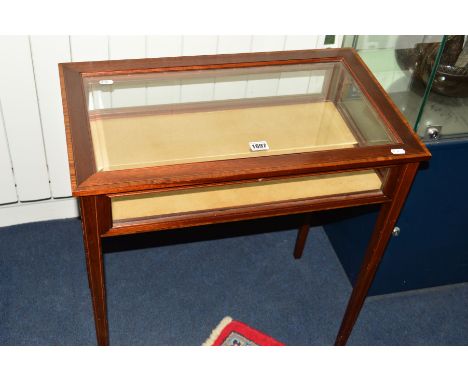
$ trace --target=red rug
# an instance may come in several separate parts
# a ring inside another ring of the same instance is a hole
[[[213,331],[210,336],[203,345],[206,346],[284,346],[284,344],[272,338],[265,334],[254,329],[243,323],[234,320],[230,317],[225,317]]]

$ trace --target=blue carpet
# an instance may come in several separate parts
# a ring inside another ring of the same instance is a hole
[[[292,256],[296,232],[292,219],[266,220],[107,239],[105,243],[105,260],[111,345],[200,345],[224,316],[229,315],[289,345],[332,345],[350,292],[350,285],[322,228],[312,228],[303,258],[295,261]],[[95,345],[94,325],[86,274],[80,221],[70,219],[0,228],[0,345]],[[368,298],[349,341],[349,345],[468,345],[468,283],[444,287]]]

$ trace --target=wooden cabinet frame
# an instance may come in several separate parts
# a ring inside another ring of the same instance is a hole
[[[304,222],[300,227],[294,255],[297,259],[301,257],[308,231],[310,214],[317,211],[371,204],[381,204],[381,210],[356,284],[354,288],[336,340],[337,345],[345,345],[360,311],[420,162],[430,159],[430,154],[385,92],[353,49],[328,49],[319,50],[293,51],[149,59],[70,63],[59,65],[71,179],[73,193],[80,201],[89,285],[92,297],[98,344],[106,346],[109,342],[106,307],[105,286],[101,240],[105,237],[144,232],[292,214],[304,214]],[[215,161],[97,172],[92,144],[86,96],[83,80],[90,77],[124,74],[135,75],[151,73],[165,73],[195,70],[289,65],[321,62],[342,62],[394,138],[394,143],[381,145],[249,158]],[[353,193],[213,210],[177,214],[125,221],[112,221],[111,199],[118,196],[229,184],[369,169],[378,170],[388,168],[387,180],[382,190],[360,193]],[[394,155],[391,149],[404,149],[404,155]]]

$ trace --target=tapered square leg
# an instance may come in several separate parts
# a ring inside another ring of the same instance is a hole
[[[109,341],[106,302],[105,278],[101,240],[101,233],[108,229],[107,224],[109,218],[107,200],[101,196],[88,196],[84,197],[80,197],[81,216],[87,268],[89,285],[91,293],[95,323],[97,341],[99,345],[108,345]]]
[[[299,228],[297,236],[296,241],[294,252],[294,258],[299,260],[302,256],[303,252],[310,228],[310,216],[311,215],[308,214],[304,215],[303,220],[300,227]]]
[[[406,164],[396,178],[396,185],[394,194],[391,201],[382,205],[381,209],[362,264],[358,277],[347,306],[335,343],[335,345],[345,345],[350,335],[362,307],[383,255],[391,234],[405,201],[418,167],[418,163]]]

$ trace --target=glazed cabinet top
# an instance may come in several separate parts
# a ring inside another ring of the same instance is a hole
[[[132,60],[59,64],[69,158],[74,195],[88,195],[206,184],[222,184],[227,182],[379,167],[429,159],[429,154],[392,102],[354,51],[350,49],[317,50]]]

